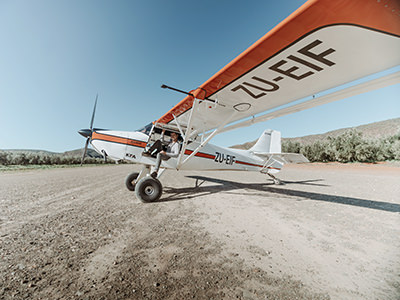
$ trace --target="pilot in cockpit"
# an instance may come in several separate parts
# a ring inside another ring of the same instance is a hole
[[[171,140],[170,142],[163,151],[163,146],[165,130],[163,130],[160,139],[155,142],[148,150],[142,154],[146,156],[151,156],[156,155],[156,161],[155,168],[151,175],[154,179],[157,177],[160,166],[162,160],[168,160],[172,157],[178,157],[179,153],[180,146],[178,140],[178,134],[174,132],[171,132]]]

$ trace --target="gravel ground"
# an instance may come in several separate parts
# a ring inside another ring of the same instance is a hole
[[[400,167],[384,165],[309,164],[305,165],[289,165],[278,175],[285,183],[279,186],[274,185],[261,174],[237,172],[184,172],[168,171],[163,175],[164,195],[158,203],[140,203],[124,185],[125,176],[140,167],[133,165],[123,165],[61,169],[18,171],[0,173],[0,272],[0,299],[400,299]]]

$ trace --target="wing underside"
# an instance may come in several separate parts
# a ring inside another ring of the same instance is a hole
[[[400,65],[400,9],[398,1],[349,0],[345,1],[313,0],[306,3],[280,24],[193,92],[195,99],[189,95],[158,120],[160,124],[176,125],[185,128],[189,127],[199,134],[279,107],[387,69]],[[319,105],[317,100],[314,105]]]

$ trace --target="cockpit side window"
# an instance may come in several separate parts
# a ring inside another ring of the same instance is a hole
[[[153,125],[154,124],[150,123],[145,126],[139,129],[138,131],[143,133],[147,135],[149,135],[151,130],[153,126]]]

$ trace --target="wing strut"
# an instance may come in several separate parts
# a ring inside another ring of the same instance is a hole
[[[184,136],[184,139],[180,155],[179,154],[177,165],[177,171],[181,167],[183,156],[185,152],[189,138],[190,135],[193,129],[192,128],[192,122],[194,113],[197,109],[198,103],[198,101],[196,101],[196,98],[194,98],[192,107],[189,118],[187,127],[186,132]]]
[[[176,123],[180,132],[181,136],[185,139],[185,135],[182,129],[182,128],[179,123],[175,115],[173,113],[172,117],[173,116]]]
[[[193,130],[192,125],[192,121],[194,114],[195,111],[198,105],[198,101],[199,102],[204,100],[200,100],[194,99],[193,104],[192,110],[190,114],[188,125],[182,147],[181,152],[179,155],[178,162],[176,166],[177,171],[178,170],[188,161],[199,152],[201,148],[208,144],[208,143],[220,130],[224,128],[226,124],[228,124],[237,113],[237,111],[235,111],[227,118],[225,120],[221,125],[216,128],[213,132],[209,134],[205,140],[201,142],[199,146],[195,149],[193,151],[184,161],[182,161],[185,154],[185,152],[189,138],[190,137]]]

